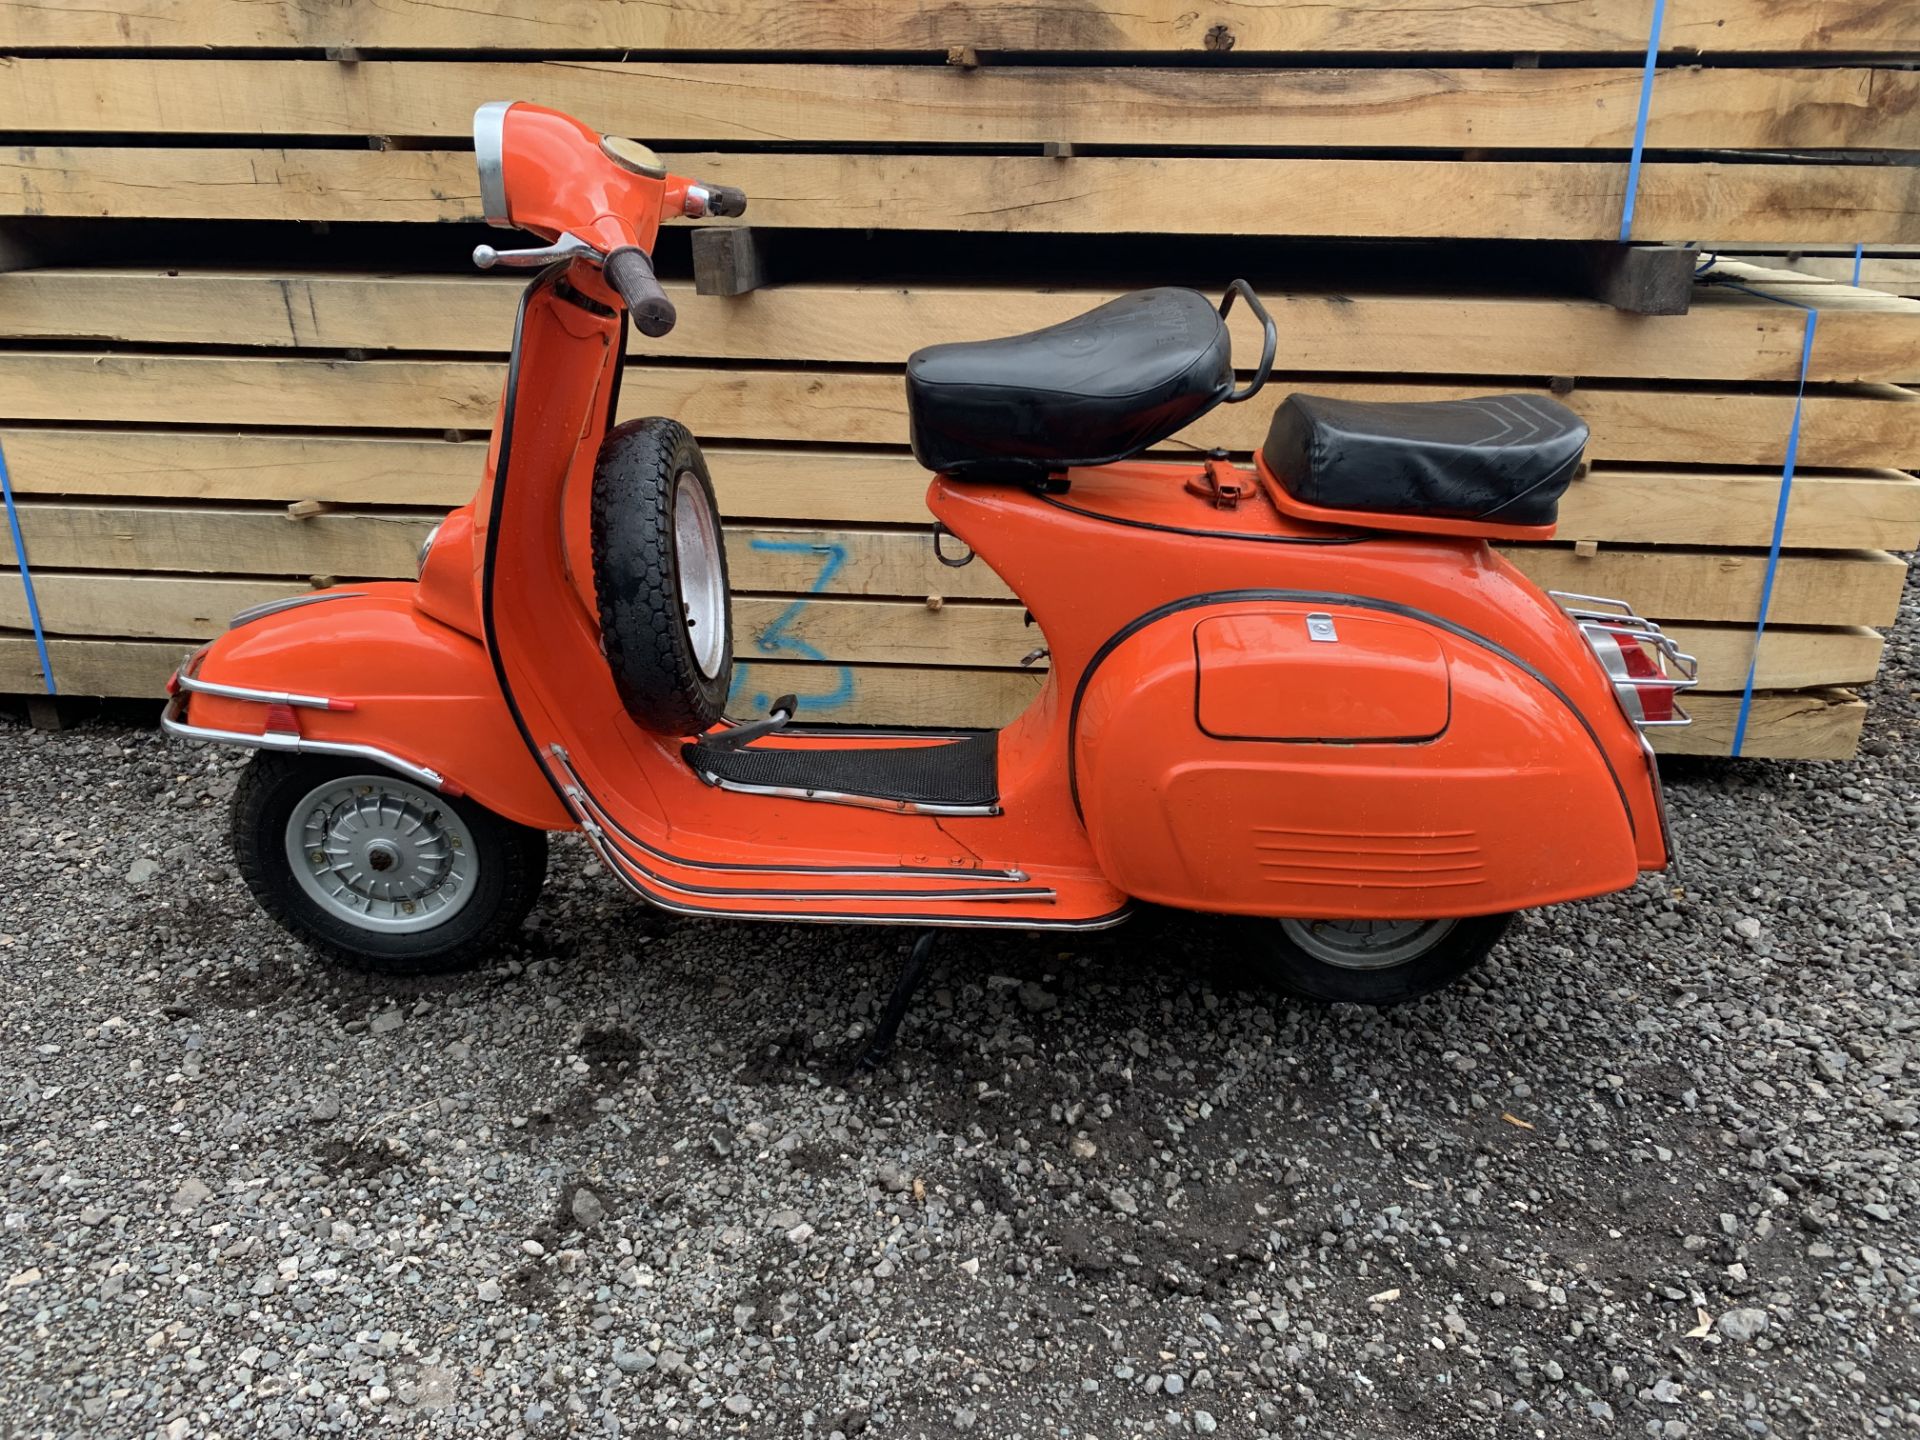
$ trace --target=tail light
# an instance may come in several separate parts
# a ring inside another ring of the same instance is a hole
[[[1692,719],[1677,701],[1678,692],[1697,685],[1697,664],[1693,656],[1684,654],[1656,623],[1638,615],[1626,601],[1561,592],[1548,592],[1574,622],[1612,680],[1616,698],[1627,717],[1640,729],[1689,725]]]

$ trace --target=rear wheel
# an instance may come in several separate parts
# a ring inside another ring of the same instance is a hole
[[[545,879],[546,833],[507,821],[468,800],[455,800],[365,762],[262,752],[255,755],[235,791],[231,835],[240,871],[263,909],[292,934],[328,957],[356,968],[401,975],[467,969],[481,962],[527,916]]]
[[[1415,998],[1449,984],[1485,959],[1513,919],[1511,913],[1458,919],[1416,920],[1278,920],[1272,937],[1275,981],[1284,989],[1305,999],[1384,1006]]]

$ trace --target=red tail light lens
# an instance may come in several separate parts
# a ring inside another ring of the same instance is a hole
[[[1616,678],[1616,692],[1630,717],[1640,724],[1672,724],[1676,713],[1675,693],[1681,682],[1669,679],[1660,661],[1637,640],[1613,632],[1590,637],[1596,650],[1609,646],[1612,654],[1602,652],[1602,661]],[[1641,683],[1622,685],[1617,679],[1622,676],[1627,680]]]
[[[1652,622],[1640,616],[1624,601],[1550,592],[1577,626],[1612,681],[1617,702],[1628,718],[1641,728],[1690,725],[1691,719],[1677,701],[1678,692],[1696,685],[1696,663]]]

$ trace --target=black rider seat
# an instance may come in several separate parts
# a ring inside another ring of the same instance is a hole
[[[913,453],[925,468],[959,478],[1038,476],[1073,466],[1099,465],[1124,458],[1174,434],[1225,399],[1233,387],[1228,328],[1212,302],[1191,289],[1165,287],[1130,293],[1063,323],[1010,338],[929,346],[911,355],[906,374]]]
[[[1555,524],[1558,500],[1576,473],[1589,432],[1585,423],[1567,407],[1542,396],[1515,394],[1436,402],[1372,403],[1293,394],[1278,407],[1262,452],[1267,469],[1310,519],[1313,511],[1340,512],[1340,518],[1359,522],[1361,515],[1405,516],[1496,527],[1543,527]]]

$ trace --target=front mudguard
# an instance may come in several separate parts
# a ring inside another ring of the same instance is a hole
[[[379,583],[325,591],[236,619],[236,626],[188,658],[172,683],[164,726],[178,737],[275,750],[353,756],[383,765],[447,793],[467,796],[511,821],[548,830],[573,828],[573,821],[528,750],[500,691],[490,659],[479,641],[420,613],[411,583]]]

